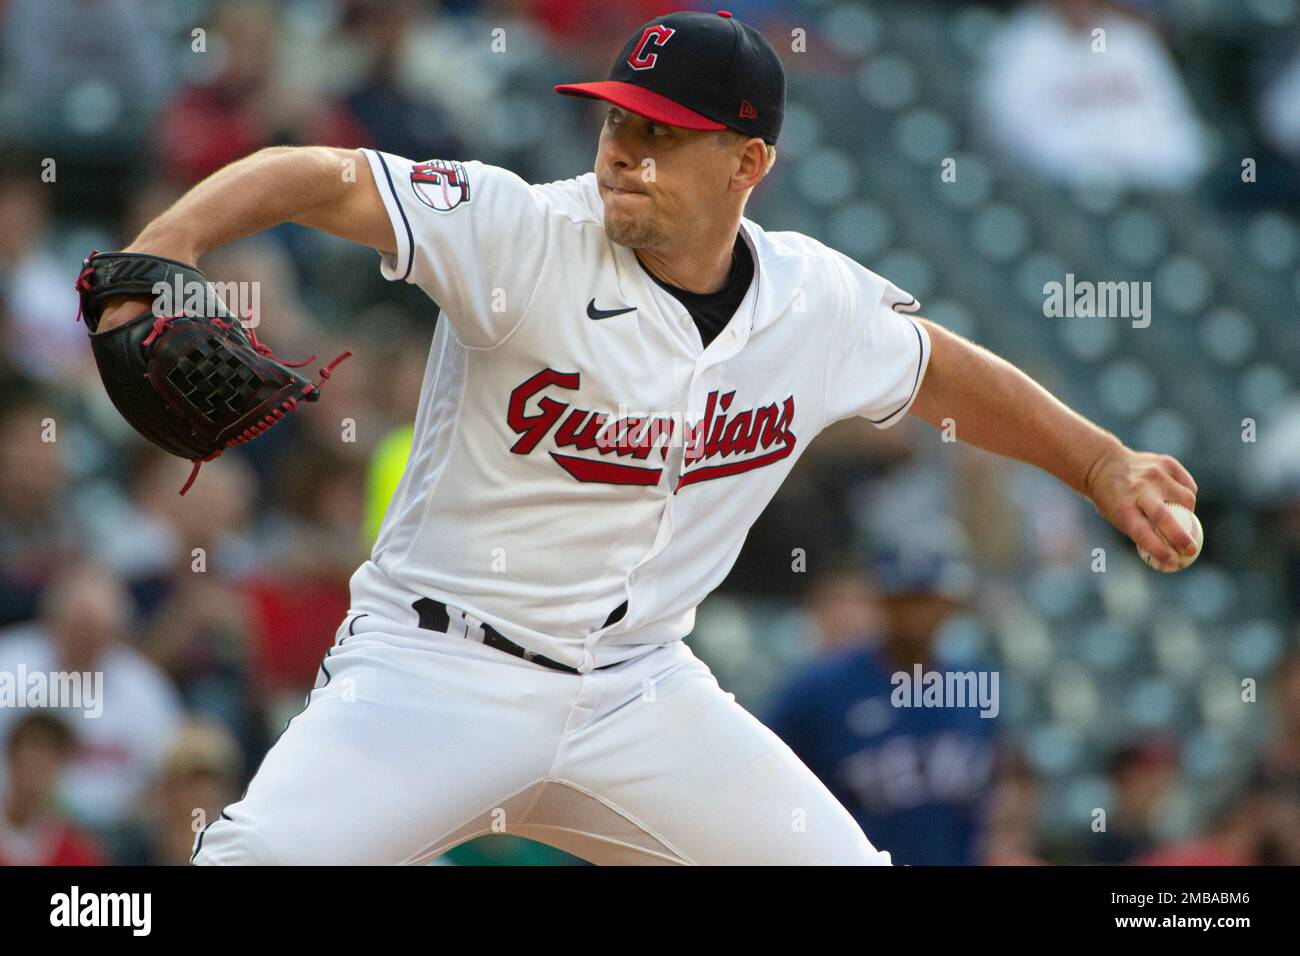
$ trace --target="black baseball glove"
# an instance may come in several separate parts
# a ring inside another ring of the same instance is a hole
[[[198,268],[161,256],[122,252],[92,253],[84,262],[76,284],[97,367],[113,405],[140,434],[170,453],[194,461],[194,468],[180,493],[185,494],[197,476],[201,463],[218,457],[226,448],[252,440],[304,402],[318,400],[320,386],[336,365],[352,353],[346,352],[320,370],[320,382],[313,383],[295,370],[316,357],[297,363],[283,363],[231,312]],[[106,304],[114,296],[145,296],[159,303],[158,291],[162,288],[186,291],[169,314],[157,315],[157,308],[112,329],[97,331]],[[206,294],[191,295],[198,288]]]

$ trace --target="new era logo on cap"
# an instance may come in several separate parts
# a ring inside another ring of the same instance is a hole
[[[774,49],[760,33],[723,11],[716,14],[684,12],[659,17],[642,26],[628,40],[615,62],[608,80],[555,86],[556,92],[605,100],[634,113],[668,125],[700,130],[732,129],[774,144],[781,128],[785,97],[785,71]]]

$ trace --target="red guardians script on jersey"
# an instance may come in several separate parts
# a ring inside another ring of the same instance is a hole
[[[571,449],[589,454],[577,455],[547,449],[553,460],[578,481],[652,486],[658,484],[664,467],[632,463],[648,461],[656,450],[662,462],[674,440],[685,444],[684,470],[674,491],[697,482],[729,476],[768,465],[791,455],[797,440],[791,429],[795,410],[793,394],[776,403],[738,411],[730,410],[736,392],[708,392],[703,418],[695,425],[681,425],[680,416],[631,415],[619,418],[573,406],[544,392],[550,388],[578,390],[581,374],[545,368],[511,390],[506,422],[519,437],[510,450],[523,456],[531,453],[550,435],[555,449]],[[591,452],[632,461],[622,462],[589,456]]]

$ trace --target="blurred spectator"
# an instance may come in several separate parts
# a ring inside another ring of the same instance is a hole
[[[363,553],[367,555],[373,546],[390,503],[405,469],[414,432],[413,424],[423,391],[430,329],[408,319],[403,321],[389,309],[375,309],[363,314],[358,321],[358,332],[365,341],[386,340],[392,344],[376,357],[377,364],[386,370],[386,389],[378,398],[378,408],[388,426],[372,451],[366,465],[362,543]],[[399,323],[397,332],[391,332],[394,323]],[[371,323],[374,327],[373,332],[366,330]]]
[[[243,455],[229,453],[204,464],[198,479],[183,498],[177,492],[193,467],[186,461],[151,447],[144,450],[132,482],[135,522],[149,527],[148,538],[157,550],[149,572],[167,579],[179,573],[191,574],[199,567],[232,581],[256,567],[260,553],[253,520],[260,501],[260,486],[252,469]]]
[[[26,865],[49,866],[91,866],[106,863],[99,846],[69,822],[56,807],[56,794],[59,778],[76,748],[74,732],[59,718],[49,713],[35,712],[20,718],[12,728],[5,747],[6,767],[3,802],[0,806],[0,866]]]
[[[143,610],[139,648],[173,681],[187,710],[219,720],[238,740],[246,762],[258,761],[269,745],[267,718],[262,705],[254,606],[244,584],[262,563],[262,551],[250,526],[259,495],[252,469],[239,457],[229,455],[205,464],[199,479],[183,498],[175,492],[190,467],[182,460],[151,449],[143,458],[132,483],[137,490],[133,538],[153,559],[134,584]]]
[[[1300,396],[1287,396],[1262,419],[1259,440],[1253,454],[1243,456],[1238,465],[1242,490],[1252,503],[1260,535],[1258,545],[1250,557],[1253,563],[1262,562],[1270,567],[1261,569],[1268,580],[1273,581],[1289,612],[1291,626],[1300,625]]]
[[[184,865],[188,863],[197,833],[239,798],[239,784],[242,774],[239,752],[234,740],[220,725],[192,721],[182,728],[166,756],[157,778],[149,788],[136,819],[113,835],[110,842],[113,863],[117,865]]]
[[[153,775],[181,720],[181,707],[175,691],[155,666],[128,644],[133,622],[129,597],[121,581],[108,569],[89,564],[72,564],[62,569],[42,596],[39,620],[0,633],[0,673],[37,675],[82,674],[82,700],[58,702],[74,708],[77,749],[61,780],[61,800],[76,821],[92,829],[115,825],[130,814],[139,795]],[[23,713],[19,707],[0,708],[0,738],[4,738]]]
[[[1111,788],[1111,796],[1106,805],[1105,830],[1090,833],[1081,848],[1085,862],[1116,865],[1129,863],[1151,851],[1156,843],[1156,828],[1160,815],[1175,792],[1178,768],[1177,754],[1171,742],[1158,740],[1123,747],[1111,758],[1107,774]]]
[[[1232,801],[1211,819],[1204,833],[1192,838],[1157,847],[1126,862],[1148,866],[1233,866],[1256,865],[1263,862],[1260,858],[1259,826],[1255,815],[1259,808],[1257,799],[1248,795]]]
[[[349,579],[367,554],[359,539],[364,501],[364,462],[347,453],[337,444],[303,451],[301,460],[312,460],[314,467],[285,473],[280,486],[283,505],[274,526],[275,545],[266,564],[241,585],[249,601],[256,650],[259,680],[266,691],[280,696],[292,712],[300,708],[302,695],[312,687],[318,668],[350,606]]]
[[[881,617],[875,592],[866,576],[854,565],[845,563],[816,576],[805,604],[813,623],[815,633],[814,642],[818,653],[826,653],[856,642],[861,642],[880,630]]]
[[[1045,865],[1046,861],[1040,847],[1042,785],[1020,753],[1004,752],[1003,764],[991,793],[985,831],[980,837],[979,864],[993,866]]]
[[[348,145],[381,145],[385,151],[408,157],[461,156],[465,149],[450,120],[427,94],[407,88],[402,73],[402,60],[408,41],[416,34],[421,5],[409,0],[354,0],[344,5],[342,30],[357,47],[355,54],[364,65],[357,80],[344,96],[340,114],[335,120],[342,128],[328,141],[340,143],[340,136],[351,136]]]
[[[277,50],[280,22],[275,8],[263,0],[238,0],[217,5],[210,29],[206,28],[205,49],[189,52],[200,78],[171,100],[153,132],[157,160],[167,175],[178,183],[189,185],[262,147],[278,143],[287,122],[278,110],[274,68],[278,60]]]
[[[413,423],[424,388],[424,376],[429,363],[430,347],[435,325],[426,319],[389,306],[377,306],[357,316],[352,326],[358,339],[373,344],[374,360],[384,373],[374,385],[374,399],[388,426],[393,427]]]
[[[319,467],[284,473],[278,487],[285,503],[280,515],[283,524],[276,532],[277,541],[271,559],[280,575],[341,581],[343,586],[370,551],[358,544],[357,529],[361,526],[364,503],[366,462],[333,447],[322,447],[308,454]]]
[[[124,248],[154,219],[163,213],[182,195],[184,190],[175,184],[160,178],[150,178],[141,182],[129,198],[128,204],[118,225],[116,246]]]
[[[146,534],[156,542],[154,553],[165,558],[139,590],[148,593],[149,614],[141,646],[175,681],[188,708],[220,720],[238,739],[246,762],[255,763],[268,746],[267,727],[280,728],[281,694],[298,710],[350,602],[348,580],[364,556],[359,544],[364,462],[343,451],[343,443],[320,449],[302,434],[285,463],[311,461],[311,468],[285,468],[277,493],[264,508],[255,474],[243,456],[226,455],[205,465],[198,480],[182,499],[176,492],[190,468],[182,459],[151,452],[136,476],[138,524],[154,528]]]
[[[1270,788],[1261,792],[1259,803],[1259,836],[1257,844],[1257,862],[1262,865],[1287,866],[1300,866],[1300,796],[1293,790]]]
[[[1300,651],[1292,651],[1283,661],[1268,684],[1271,690],[1274,738],[1262,757],[1252,779],[1252,789],[1258,796],[1255,818],[1260,823],[1259,862],[1276,865],[1300,865]]]
[[[1267,686],[1270,691],[1272,718],[1275,728],[1275,738],[1265,754],[1259,770],[1259,781],[1261,785],[1288,791],[1300,798],[1300,651],[1293,650],[1280,664]]]
[[[40,168],[34,164],[29,169],[0,176],[0,295],[9,320],[4,329],[3,349],[13,356],[21,356],[23,372],[44,382],[62,381],[68,384],[94,374],[93,360],[84,325],[77,324],[78,299],[68,278],[69,265],[51,246],[54,224],[50,218],[49,205],[57,187],[40,181]]]
[[[145,154],[157,114],[173,84],[168,45],[172,25],[170,5],[140,0],[12,0],[0,6],[0,59],[4,68],[0,113],[8,152],[20,148],[36,157],[57,159],[57,180],[68,209],[95,210],[114,216],[122,207],[135,170]]]
[[[62,396],[25,382],[10,380],[0,391],[0,626],[33,618],[41,590],[58,568],[77,555],[82,544],[81,528],[72,509],[62,450],[71,437],[71,424],[62,413]]]
[[[579,54],[590,58],[589,63],[607,71],[616,54],[637,27],[666,12],[708,8],[705,4],[684,0],[668,5],[652,0],[626,0],[618,6],[618,16],[611,16],[609,6],[602,0],[529,0],[530,13],[548,33],[551,39]]]
[[[1182,190],[1191,187],[1207,164],[1207,150],[1195,111],[1175,66],[1160,37],[1148,25],[1104,0],[1054,0],[1029,6],[1014,15],[993,38],[977,85],[975,126],[1008,162],[1027,167],[1049,178],[1080,184],[1099,181],[1143,189]]]
[[[882,593],[882,632],[877,645],[851,644],[816,661],[777,694],[767,722],[852,813],[874,845],[891,853],[895,864],[962,865],[978,863],[977,837],[982,825],[995,751],[993,719],[981,716],[980,703],[942,700],[935,706],[914,706],[909,688],[917,665],[926,673],[977,672],[969,663],[949,659],[937,642],[942,625],[972,594],[972,573],[961,555],[920,546],[881,549],[871,573]]]
[[[149,623],[142,647],[175,684],[188,713],[215,719],[236,738],[246,763],[256,763],[270,746],[268,719],[263,706],[251,599],[215,573],[178,573],[172,578],[170,592]]]

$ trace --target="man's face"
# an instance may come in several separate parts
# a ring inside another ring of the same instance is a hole
[[[887,639],[908,644],[929,644],[934,640],[940,628],[957,608],[956,603],[939,594],[926,592],[887,595],[882,602],[887,621]]]
[[[210,818],[221,813],[224,808],[238,798],[238,793],[231,781],[219,772],[198,770],[174,776],[163,783],[162,794],[166,818],[174,824],[186,827],[190,824],[193,809],[202,808]]]
[[[120,639],[129,621],[130,611],[126,596],[117,582],[108,576],[92,574],[75,582],[63,595],[61,601],[51,609],[48,620],[53,637],[58,646],[62,665],[77,670],[94,670],[103,654]]]
[[[731,179],[739,165],[738,148],[732,148],[714,132],[670,127],[612,106],[607,111],[594,168],[605,213],[605,230],[611,241],[634,249],[666,247],[681,237],[697,234],[724,208],[732,194]]]
[[[858,639],[879,629],[880,615],[872,589],[864,578],[854,573],[843,573],[817,583],[811,596],[810,609],[817,628],[819,641],[825,647],[839,646],[849,641]]]
[[[62,770],[70,755],[55,742],[48,740],[45,736],[32,734],[24,741],[13,746],[9,756],[10,789],[24,801],[43,801],[53,793]]]

